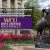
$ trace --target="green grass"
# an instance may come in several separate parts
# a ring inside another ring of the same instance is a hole
[[[24,44],[33,44],[34,43],[32,39],[27,39],[29,40],[21,40],[15,43]]]

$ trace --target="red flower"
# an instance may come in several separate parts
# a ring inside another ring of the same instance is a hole
[[[11,39],[14,40],[19,40],[20,39],[20,35],[16,34],[12,34],[14,35],[11,35]]]
[[[4,34],[0,34],[0,42],[4,42]]]
[[[9,40],[10,38],[11,37],[7,34],[8,35],[4,35],[4,40]]]
[[[5,34],[0,33],[0,37],[1,39],[4,35]]]
[[[21,35],[21,39],[26,40],[31,38],[30,34],[25,33]]]

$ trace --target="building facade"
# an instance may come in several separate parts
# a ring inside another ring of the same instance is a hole
[[[26,1],[24,0],[0,0],[0,8],[24,8],[24,4],[26,4],[24,2]]]

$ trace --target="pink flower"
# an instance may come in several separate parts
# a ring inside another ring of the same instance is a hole
[[[4,48],[4,44],[0,44],[0,49],[3,48]]]

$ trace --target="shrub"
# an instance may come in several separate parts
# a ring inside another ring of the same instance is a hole
[[[13,49],[9,47],[11,46],[5,45],[3,50],[11,50]]]

